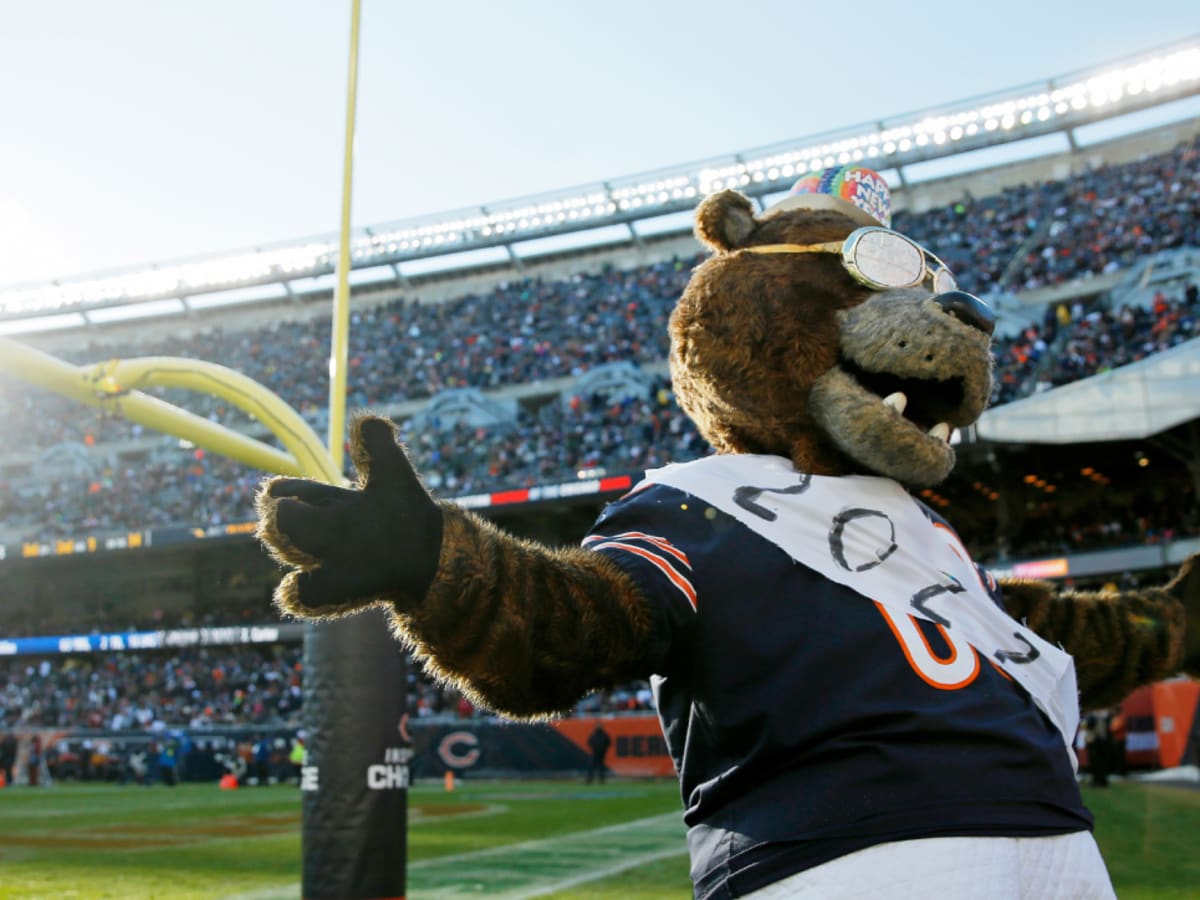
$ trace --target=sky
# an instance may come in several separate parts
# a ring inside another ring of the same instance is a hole
[[[554,0],[362,1],[352,223],[358,227],[574,186],[780,142],[1049,78],[1200,33],[1196,0],[949,2],[804,3],[767,0],[610,0],[603,4]],[[0,0],[0,288],[332,234],[340,223],[351,0]]]

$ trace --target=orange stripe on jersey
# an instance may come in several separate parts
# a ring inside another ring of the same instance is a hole
[[[694,610],[697,606],[697,594],[691,582],[683,576],[666,560],[649,550],[630,544],[614,540],[600,538],[605,542],[594,544],[590,549],[597,551],[604,549],[614,549],[628,551],[645,559],[659,569],[686,598]]]
[[[645,541],[670,554],[680,561],[690,570],[691,568],[690,561],[684,552],[680,550],[663,537],[650,535],[640,532],[627,532],[610,536],[593,535],[584,539],[583,543],[585,547],[591,542],[599,540],[640,540]]]
[[[618,499],[618,502],[634,495],[655,485],[655,483],[648,480],[642,480]]]

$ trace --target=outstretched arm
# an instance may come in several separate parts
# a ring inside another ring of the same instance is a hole
[[[1185,562],[1176,578],[1164,587],[1110,594],[1095,592],[1061,591],[1046,581],[1002,580],[1001,587],[1007,611],[1045,639],[1062,645],[1075,659],[1081,702],[1085,710],[1117,704],[1137,687],[1182,672],[1200,676],[1200,569],[1194,556]]]
[[[274,593],[280,611],[306,619],[334,618],[380,603],[391,611],[395,633],[438,678],[459,688],[478,704],[513,717],[532,717],[562,711],[593,689],[644,676],[651,629],[651,610],[628,576],[600,554],[575,548],[553,549],[509,536],[488,522],[449,503],[436,503],[421,485],[387,419],[365,417],[353,422],[351,446],[359,481],[356,489],[343,489],[303,479],[275,478],[265,483],[258,496],[258,537],[289,571]]]
[[[434,675],[459,687],[490,708],[518,718],[565,710],[593,689],[647,676],[647,646],[651,628],[650,608],[627,575],[603,555],[574,547],[553,549],[510,536],[484,520],[448,504],[443,506],[444,536],[437,575],[423,601],[410,608],[392,603],[394,630]]]

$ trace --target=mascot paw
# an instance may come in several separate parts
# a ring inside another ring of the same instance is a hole
[[[1200,554],[1195,554],[1185,560],[1175,578],[1164,589],[1183,605],[1187,617],[1182,670],[1193,677],[1200,677]]]
[[[258,521],[256,535],[275,559],[290,570],[275,591],[275,602],[282,613],[316,620],[349,614],[384,599],[411,606],[424,596],[437,571],[442,535],[442,512],[426,491],[396,440],[394,425],[388,420],[370,416],[357,419],[351,426],[351,453],[359,478],[356,488],[342,488],[307,479],[276,477],[263,483],[256,498]]]

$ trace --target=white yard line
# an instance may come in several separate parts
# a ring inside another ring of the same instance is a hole
[[[686,855],[687,851],[686,844],[681,840],[677,848],[629,857],[623,862],[600,868],[590,869],[572,877],[549,884],[520,891],[493,895],[504,900],[523,900],[544,896],[578,886],[582,884],[608,877],[639,866],[664,859]]]
[[[86,806],[75,806],[59,808],[44,808],[38,809],[24,808],[8,809],[0,808],[0,819],[27,819],[52,818],[67,816],[81,816],[104,812],[123,813],[129,811],[130,806],[127,802],[120,804],[90,804]],[[159,809],[195,808],[202,805],[208,808],[228,808],[233,815],[241,810],[230,804],[198,802],[193,797],[172,802],[156,803],[153,808]],[[289,811],[282,807],[278,810],[269,810],[265,813],[252,813],[269,815]]]
[[[220,898],[220,900],[297,900],[300,896],[301,885],[296,883],[291,885],[266,888],[254,891],[241,893]]]
[[[686,854],[684,830],[679,813],[670,813],[551,838],[539,839],[409,863],[408,894],[415,899],[489,896],[501,900],[529,900],[617,874],[648,863]],[[239,894],[222,900],[296,900],[300,894],[299,883]]]
[[[680,821],[680,814],[673,812],[580,832],[571,832],[565,835],[491,847],[481,850],[440,856],[411,863],[408,867],[410,871],[463,861],[489,858],[498,855],[540,851],[560,847],[566,843],[589,842],[593,839],[608,835],[619,834]]]

